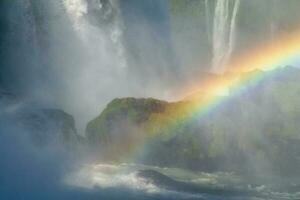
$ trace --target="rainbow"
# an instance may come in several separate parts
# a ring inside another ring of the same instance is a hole
[[[153,116],[154,122],[146,125],[146,131],[152,133],[145,137],[133,142],[129,152],[131,160],[135,158],[143,149],[149,140],[155,137],[161,137],[159,130],[167,130],[168,133],[172,133],[180,124],[186,123],[195,118],[203,118],[209,113],[217,108],[223,103],[241,94],[246,90],[257,85],[268,77],[276,73],[280,73],[279,68],[296,63],[300,61],[300,31],[283,35],[275,41],[260,46],[243,55],[239,56],[229,63],[227,69],[231,70],[228,76],[219,76],[223,78],[208,78],[188,88],[185,88],[182,96],[187,96],[200,90],[200,95],[196,95],[188,99],[181,104],[176,102],[173,110],[172,107],[162,115]],[[259,73],[263,71],[266,73]],[[248,74],[244,76],[246,72]]]

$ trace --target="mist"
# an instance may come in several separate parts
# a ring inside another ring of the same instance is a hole
[[[284,3],[275,1],[267,2],[226,2],[227,7],[220,8],[237,19],[223,23],[224,33],[230,44],[227,50],[221,50],[228,47],[225,39],[222,45],[222,35],[218,36],[213,34],[220,31],[213,27],[214,19],[220,12],[214,12],[214,7],[219,2],[209,1],[190,2],[183,6],[175,1],[127,1],[129,2],[72,0],[56,1],[23,1],[2,1],[2,25],[3,44],[2,53],[4,58],[1,62],[3,67],[1,79],[5,86],[23,95],[39,99],[52,105],[63,108],[68,112],[75,116],[79,130],[83,134],[86,123],[100,112],[110,100],[116,97],[132,96],[141,97],[153,97],[171,100],[179,99],[175,88],[194,83],[204,72],[217,71],[215,65],[223,66],[234,56],[262,42],[267,42],[281,32],[290,31],[297,21],[297,14],[295,9],[297,2],[291,1]],[[251,10],[253,18],[242,16],[247,15],[247,10]],[[262,22],[249,24],[250,20]],[[271,7],[270,13],[263,12]],[[286,9],[290,10],[289,14],[284,13]],[[251,34],[254,29],[258,34]],[[228,55],[221,54],[226,51]],[[227,31],[231,32],[227,37]]]
[[[130,197],[139,198],[124,186],[124,176],[131,181],[135,188],[141,183],[148,188],[154,186],[145,181],[139,182],[140,178],[133,169],[144,170],[146,165],[156,165],[150,170],[156,170],[175,179],[186,180],[190,173],[200,180],[207,178],[207,174],[197,174],[193,169],[212,174],[226,165],[231,170],[230,156],[243,157],[243,166],[248,167],[248,172],[273,177],[279,172],[273,169],[274,162],[256,152],[251,144],[252,140],[262,146],[256,148],[268,153],[274,151],[280,153],[280,158],[288,157],[289,147],[296,149],[289,162],[297,157],[297,142],[296,126],[290,125],[297,122],[296,103],[298,89],[296,85],[299,65],[299,58],[280,64],[293,67],[276,69],[283,76],[275,76],[267,81],[231,98],[212,113],[205,120],[195,119],[180,128],[185,134],[179,134],[175,131],[163,140],[159,137],[153,137],[148,144],[143,134],[149,134],[139,122],[155,124],[156,120],[165,120],[164,112],[180,107],[191,93],[186,90],[197,86],[195,93],[203,90],[206,95],[205,87],[199,84],[208,77],[214,80],[230,77],[233,70],[231,63],[241,56],[250,52],[256,48],[270,45],[283,35],[298,31],[300,2],[296,0],[185,0],[19,0],[1,0],[0,5],[0,153],[2,158],[0,167],[1,175],[0,183],[5,186],[0,191],[7,199],[64,198],[75,198],[77,193],[87,198],[106,197],[106,191],[110,198],[119,199],[124,191]],[[129,174],[113,173],[115,179],[108,180],[110,184],[122,188],[114,195],[115,190],[100,191],[101,185],[97,181],[88,189],[64,183],[65,175],[74,172],[79,168],[97,161],[107,151],[111,160],[114,149],[118,158],[137,147],[143,140],[145,147],[144,151],[139,152],[138,165],[128,167],[114,161],[108,165],[92,168],[92,179],[103,176],[110,179],[106,172],[116,168]],[[203,152],[209,154],[217,155],[220,160],[207,159],[203,165]],[[103,142],[102,134],[112,134],[111,144]],[[208,145],[217,146],[223,144],[219,136],[227,142],[222,150]],[[194,144],[194,139],[200,147],[189,151],[188,145]],[[144,189],[138,197],[153,199],[153,194],[144,195]],[[197,157],[193,158],[185,155],[192,151],[198,152]],[[289,137],[287,141],[281,142],[286,138],[278,136],[281,130]],[[294,167],[282,164],[280,169],[290,169],[293,173]],[[261,135],[265,131],[275,132],[277,136]],[[233,150],[240,149],[244,151],[239,155],[235,155]],[[250,136],[243,144],[244,135]],[[137,100],[125,97],[143,98]],[[229,156],[221,157],[228,152]],[[284,76],[291,76],[291,80]],[[175,154],[182,150],[182,154]]]

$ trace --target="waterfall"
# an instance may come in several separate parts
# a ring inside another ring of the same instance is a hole
[[[95,117],[104,106],[115,97],[144,95],[149,91],[156,94],[165,93],[161,88],[157,89],[162,84],[153,85],[153,81],[143,85],[145,79],[154,77],[162,83],[166,80],[159,78],[165,60],[169,61],[171,56],[166,59],[169,54],[171,46],[169,41],[168,22],[166,3],[159,0],[153,1],[132,1],[128,2],[117,0],[42,0],[38,1],[32,0],[24,0],[22,1],[6,1],[1,6],[10,22],[5,35],[6,49],[0,52],[5,57],[0,60],[3,68],[0,81],[5,83],[9,88],[16,88],[24,93],[28,97],[52,106],[62,108],[76,118],[79,131],[83,132],[87,121]],[[156,22],[152,24],[154,17],[152,11],[159,13],[159,18],[155,18]],[[148,10],[148,6],[153,6],[151,12],[143,13]],[[132,13],[135,9],[143,11],[139,13]],[[151,71],[159,72],[152,75]],[[131,61],[130,68],[127,61]],[[170,72],[175,71],[171,67]],[[162,23],[161,18],[166,22]],[[141,72],[140,76],[136,75]]]
[[[234,48],[235,42],[235,37],[236,19],[239,7],[240,0],[230,1],[232,0],[217,0],[215,8],[213,23],[213,35],[212,46],[213,50],[212,67],[212,71],[216,73],[222,73],[225,69]]]
[[[107,101],[128,91],[124,90],[120,91],[116,89],[112,91],[107,88],[126,82],[127,72],[127,62],[124,45],[122,40],[123,36],[123,28],[119,8],[118,1],[110,0],[62,0],[68,18],[72,25],[74,33],[79,39],[75,42],[80,46],[74,49],[76,55],[80,57],[79,62],[68,64],[65,69],[65,77],[67,87],[67,91],[81,91],[80,98],[78,97],[78,93],[74,93],[70,92],[69,97],[74,103],[74,99],[80,99],[77,103],[67,110],[71,110],[75,117],[80,116],[88,120],[96,115],[95,107],[99,107],[99,98],[103,101]],[[84,127],[85,121],[79,126]],[[68,60],[72,60],[72,54]]]
[[[210,26],[211,28],[210,17],[211,17],[210,14],[210,9],[209,0],[205,0],[205,12],[206,24],[206,28],[208,41],[211,41],[211,33]]]
[[[83,19],[83,17],[86,13],[87,15],[87,3],[83,0],[64,0],[63,3],[64,6],[70,18],[70,20],[73,24],[75,30],[80,31],[81,27],[82,28],[84,27],[80,26],[84,24]]]
[[[240,1],[238,0],[236,0],[234,5],[232,17],[230,23],[230,29],[229,36],[228,49],[226,57],[226,60],[225,61],[230,58],[231,55],[234,47],[235,45],[235,41],[236,35],[235,37],[236,32],[235,30],[236,22],[236,18],[238,11]]]
[[[105,55],[106,57],[102,58],[103,61],[109,58],[108,62],[117,61],[113,65],[118,68],[125,68],[127,64],[126,63],[125,54],[124,48],[122,42],[122,25],[118,15],[119,15],[116,1],[90,0],[91,1],[83,0],[63,0],[63,3],[69,16],[70,20],[73,24],[74,29],[82,41],[86,47],[88,52],[90,48],[95,48],[91,54],[100,53],[95,57],[91,59],[99,60],[99,56]],[[107,58],[107,50],[111,50],[110,55]],[[113,59],[111,59],[113,55],[117,56]]]
[[[62,108],[73,115],[76,119],[79,130],[83,132],[87,121],[96,116],[99,108],[118,95],[123,96],[129,92],[128,85],[123,86],[127,81],[127,61],[123,44],[123,27],[117,0],[44,0],[38,1],[28,0],[2,3],[6,11],[5,15],[9,20],[9,26],[1,36],[5,37],[6,49],[1,49],[0,53],[5,57],[1,59],[2,73],[0,79],[9,89],[23,92],[28,97],[52,106]]]

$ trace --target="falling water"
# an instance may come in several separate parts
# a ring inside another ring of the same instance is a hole
[[[235,30],[236,22],[236,18],[238,11],[240,1],[238,0],[236,0],[234,5],[232,17],[230,23],[230,31],[229,36],[228,49],[226,58],[227,56],[228,60],[231,55],[235,44],[235,36],[236,32]]]
[[[234,2],[230,0],[217,0],[216,4],[215,9],[213,24],[213,39],[212,44],[213,52],[212,67],[212,71],[216,73],[221,73],[225,70],[227,62],[229,60],[235,45],[235,37],[236,17],[238,12],[239,6],[239,0],[234,0]],[[234,4],[232,9],[231,1]]]
[[[83,42],[88,46],[97,46],[100,48],[98,52],[103,52],[103,46],[109,47],[106,49],[112,49],[117,56],[118,63],[114,66],[123,68],[126,67],[126,60],[124,54],[124,50],[121,39],[122,36],[121,23],[119,19],[118,12],[117,4],[114,0],[109,1],[93,0],[94,1],[78,0],[63,0],[63,3],[75,30]],[[91,20],[91,14],[95,18]],[[107,26],[107,21],[109,21],[109,25]],[[97,55],[100,56],[101,54]]]
[[[74,102],[74,99],[80,99],[75,105],[71,105],[68,109],[75,117],[80,116],[84,120],[79,122],[79,127],[84,128],[86,121],[96,115],[95,107],[99,106],[99,100],[104,98],[106,102],[118,95],[122,95],[119,90],[112,91],[106,90],[113,85],[126,81],[127,67],[127,61],[123,44],[123,27],[119,9],[118,1],[110,0],[62,0],[67,16],[73,28],[73,33],[79,38],[76,42],[79,46],[74,49],[76,55],[80,57],[79,62],[69,64],[64,68],[65,72],[64,78],[66,81],[67,89],[71,93],[66,95]],[[81,91],[81,97],[79,98],[77,93],[73,93],[70,91]],[[72,60],[74,56],[72,52],[71,57],[67,60]],[[84,117],[82,113],[86,113]]]
[[[210,18],[210,9],[209,0],[205,0],[205,11],[206,25],[207,35],[209,42],[211,39],[211,34],[210,25],[211,27]]]
[[[71,22],[73,23],[74,29],[78,30],[76,31],[81,31],[81,27],[83,29],[82,25],[84,24],[83,19],[83,17],[86,13],[87,15],[87,3],[83,0],[64,0],[63,3],[64,6],[67,12],[70,17]]]

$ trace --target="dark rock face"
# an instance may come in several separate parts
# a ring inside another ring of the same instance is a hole
[[[59,109],[36,109],[32,110],[29,110],[25,112],[22,112],[16,116],[17,123],[23,128],[29,132],[30,136],[37,145],[42,146],[47,144],[51,142],[56,142],[61,143],[68,146],[75,145],[79,142],[80,138],[77,134],[75,127],[75,122],[72,116]]]
[[[163,101],[151,99],[122,98],[124,99],[116,99],[109,103],[100,116],[88,123],[86,130],[86,136],[90,146],[98,152],[102,152],[108,159],[117,159],[123,157],[124,152],[132,151],[135,147],[135,142],[144,140],[145,132],[143,126],[149,121],[149,117],[154,113],[163,113],[168,103]]]
[[[104,139],[106,136],[109,137],[113,135],[118,134],[121,136],[119,133],[122,132],[122,136],[123,135],[130,132],[132,128],[128,125],[133,125],[138,126],[145,122],[149,119],[150,115],[154,113],[163,113],[168,103],[167,102],[153,99],[144,99],[126,98],[121,99],[116,99],[109,103],[100,116],[88,123],[86,131],[88,140],[92,143],[97,143]]]
[[[242,79],[250,76],[261,77],[261,81],[244,88],[236,94],[230,96],[210,112],[205,115],[194,115],[187,120],[175,120],[185,107],[189,108],[190,101],[170,103],[153,99],[142,99],[126,98],[113,100],[99,116],[88,124],[86,134],[91,146],[117,154],[121,157],[132,150],[136,146],[143,145],[143,151],[139,152],[138,161],[148,164],[164,166],[173,166],[208,171],[232,171],[253,173],[262,172],[270,172],[283,175],[291,175],[300,173],[299,169],[300,163],[300,146],[299,123],[300,117],[299,108],[300,88],[298,84],[300,80],[300,71],[295,68],[287,67],[269,72],[255,71],[243,75]],[[125,144],[127,144],[127,148],[118,148]],[[116,158],[111,155],[111,159]]]
[[[39,105],[33,102],[27,101],[19,96],[7,91],[8,90],[0,89],[0,106],[1,110],[0,115],[0,125],[5,127],[7,123],[12,126],[18,130],[16,134],[22,134],[30,139],[33,144],[40,147],[44,147],[51,144],[54,144],[64,148],[75,148],[82,140],[81,136],[78,135],[76,130],[74,118],[62,110],[53,108],[47,108],[47,106]]]

